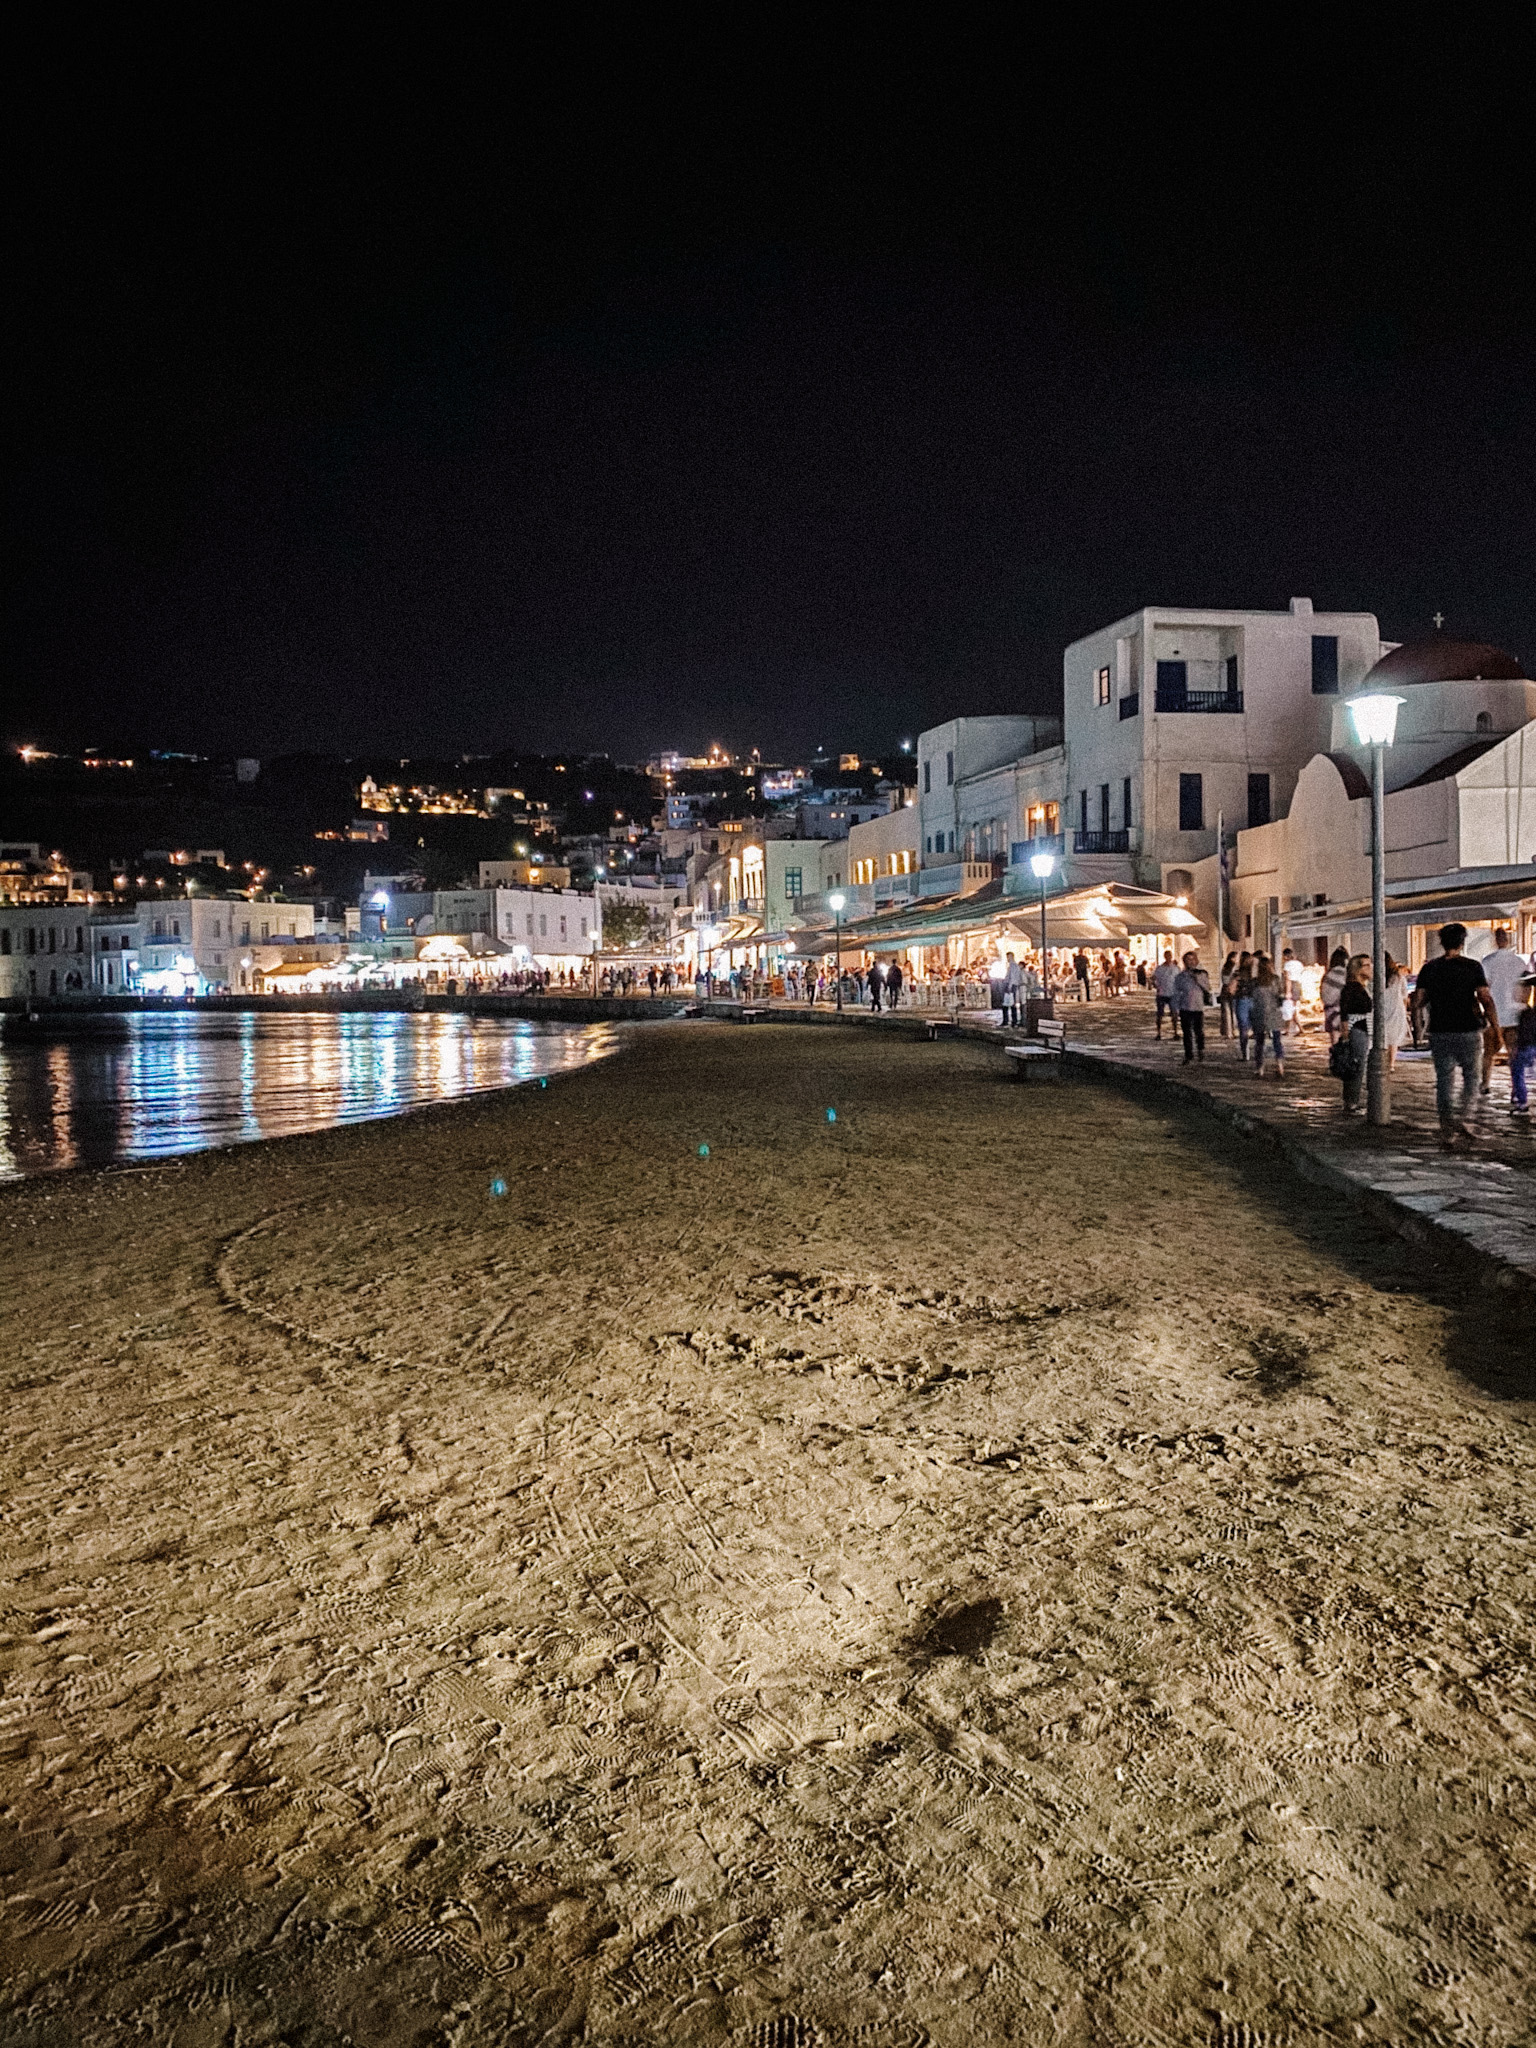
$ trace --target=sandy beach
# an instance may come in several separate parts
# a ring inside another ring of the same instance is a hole
[[[824,1029],[684,1024],[636,1028],[621,1055],[544,1087],[139,1171],[54,1176],[1,1190],[4,1513],[0,1582],[0,2041],[53,2045],[705,2043],[1274,2045],[1526,2041],[1536,1933],[1535,1354],[1528,1305],[1433,1261],[1211,1125],[1092,1086],[1017,1087],[993,1049]]]

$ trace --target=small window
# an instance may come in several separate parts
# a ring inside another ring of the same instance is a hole
[[[802,880],[802,871],[798,866],[785,869],[784,880],[784,894],[790,898],[797,898],[803,893]]]
[[[547,936],[547,914],[539,914],[539,934],[541,938]]]
[[[1475,728],[1478,733],[1488,733],[1492,731],[1492,716],[1488,711],[1481,711],[1476,715]]]
[[[1128,831],[1133,824],[1132,809],[1132,778],[1128,776],[1123,779],[1122,790],[1122,827]]]
[[[1111,672],[1109,667],[1103,666],[1096,671],[1096,702],[1100,707],[1109,704],[1111,700]]]
[[[1339,688],[1338,639],[1337,635],[1314,635],[1311,639],[1312,691],[1313,695],[1337,695]]]
[[[1235,653],[1224,657],[1224,674],[1226,694],[1233,699],[1240,694],[1239,685],[1238,658]]]
[[[1248,796],[1248,823],[1249,829],[1271,823],[1271,787],[1269,773],[1249,773],[1247,780]]]
[[[954,781],[954,754],[951,750],[946,753],[946,783],[952,785]]]
[[[1179,828],[1181,832],[1198,832],[1204,830],[1203,791],[1203,776],[1199,773],[1181,773],[1179,777]]]
[[[1088,820],[1088,791],[1084,788],[1080,791],[1079,808],[1079,831],[1086,835],[1089,829]]]
[[[925,759],[923,766],[923,783],[924,793],[931,793],[932,783],[931,772],[932,764],[931,759]]]

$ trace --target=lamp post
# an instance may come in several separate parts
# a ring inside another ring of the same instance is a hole
[[[1353,698],[1348,706],[1359,744],[1371,749],[1372,993],[1372,1032],[1367,1068],[1367,1122],[1381,1127],[1392,1120],[1385,1036],[1386,986],[1385,952],[1384,809],[1384,753],[1393,742],[1398,709],[1405,699],[1389,693],[1371,693]]]
[[[1041,981],[1042,997],[1048,1000],[1050,996],[1047,947],[1047,882],[1055,867],[1055,855],[1047,851],[1030,856],[1030,866],[1040,885]]]
[[[841,918],[846,899],[840,891],[828,896],[828,905],[834,910],[835,926],[835,963],[836,1011],[841,1014],[843,1008],[843,998],[841,972]]]

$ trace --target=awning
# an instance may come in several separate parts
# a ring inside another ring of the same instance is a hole
[[[1522,910],[1536,911],[1536,873],[1503,881],[1457,885],[1451,877],[1426,891],[1388,892],[1385,905],[1387,917],[1396,922],[1425,923],[1446,922],[1461,916],[1477,920],[1499,914],[1513,916]],[[1372,913],[1369,898],[1352,901],[1323,904],[1302,912],[1279,912],[1273,922],[1287,930],[1323,930],[1338,926],[1353,926],[1369,921]]]

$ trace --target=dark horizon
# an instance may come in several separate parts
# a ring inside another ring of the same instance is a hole
[[[382,55],[359,70],[351,47],[243,51],[236,83],[221,49],[108,29],[105,48],[37,58],[17,142],[20,250],[12,327],[12,605],[6,739],[113,748],[131,733],[208,754],[606,752],[621,760],[711,742],[797,760],[821,744],[870,752],[953,714],[1058,710],[1063,646],[1143,604],[1374,610],[1389,640],[1445,628],[1535,658],[1531,212],[1516,87],[1453,48],[1374,59],[1366,113],[1350,74],[1257,104],[1239,66],[1203,65],[1177,119],[1086,51],[1023,59],[1009,41],[913,42],[873,63],[856,45],[607,38],[591,57],[522,42]],[[1433,83],[1435,120],[1407,124],[1382,110],[1417,104]]]

